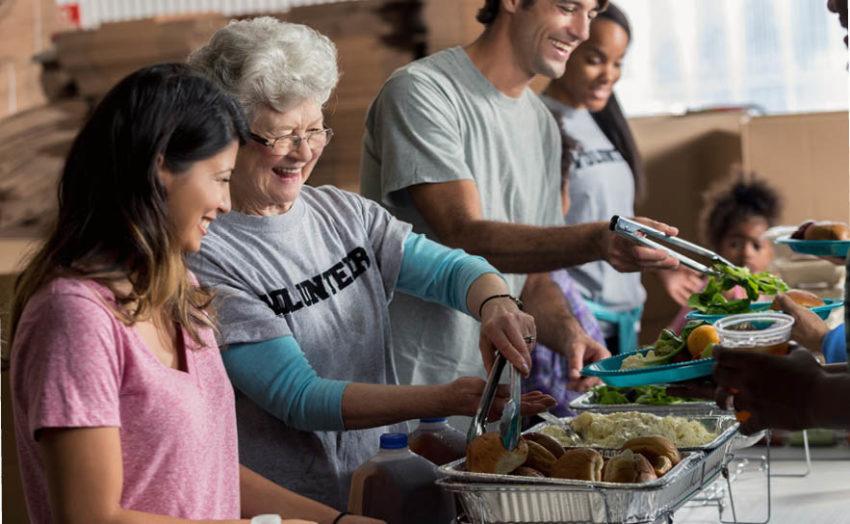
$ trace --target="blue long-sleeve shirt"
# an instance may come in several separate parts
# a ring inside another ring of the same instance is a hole
[[[345,430],[341,407],[343,393],[349,382],[321,378],[315,372],[295,338],[290,335],[255,343],[234,344],[221,354],[229,376],[235,387],[268,412],[285,422],[290,427],[303,430]],[[466,301],[468,291],[473,282],[485,273],[500,273],[482,258],[469,255],[459,249],[451,249],[429,240],[423,235],[410,233],[404,243],[403,256],[396,289],[470,314]]]

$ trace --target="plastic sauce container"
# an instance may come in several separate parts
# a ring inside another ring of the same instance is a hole
[[[456,516],[456,512],[453,497],[439,488],[434,482],[438,477],[436,466],[424,458],[410,451],[407,445],[407,435],[400,433],[388,433],[381,436],[379,452],[355,470],[352,477],[348,511],[352,513],[385,520],[389,524],[449,524]]]
[[[789,350],[790,333],[795,320],[792,316],[782,313],[751,313],[749,314],[731,315],[718,320],[714,325],[720,340],[720,345],[726,348],[741,350],[751,350],[764,352],[777,355],[786,355]]]
[[[416,429],[408,437],[410,450],[439,466],[464,457],[466,449],[466,439],[465,435],[448,424],[447,419],[443,417],[422,419]]]

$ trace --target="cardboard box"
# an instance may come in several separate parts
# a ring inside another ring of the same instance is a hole
[[[0,118],[44,104],[46,98],[41,86],[41,66],[33,60],[33,56],[50,48],[50,37],[57,26],[57,8],[54,0],[29,0],[27,1],[0,1],[0,56]]]
[[[785,197],[780,224],[798,224],[808,219],[850,221],[850,138],[848,134],[848,111],[755,117],[746,122],[742,129],[743,164],[746,171],[752,171],[769,180],[771,184],[780,189]]]
[[[743,112],[721,112],[691,115],[638,118],[629,120],[646,167],[648,194],[646,200],[636,208],[637,214],[654,218],[678,227],[683,238],[705,244],[698,234],[698,219],[703,206],[703,193],[715,182],[728,176],[736,165],[769,181],[784,197],[783,212],[778,222],[782,224],[796,224],[810,218],[850,221],[850,150],[848,146],[848,112],[837,112],[766,116],[750,116]],[[648,294],[643,320],[641,343],[650,343],[680,309],[666,294],[657,279],[645,272],[643,282]]]
[[[678,227],[682,238],[700,243],[698,236],[698,217],[703,204],[702,195],[711,184],[729,174],[734,166],[742,162],[741,128],[749,117],[744,111],[679,116],[662,116],[630,119],[630,123],[645,166],[647,193],[643,202],[636,206],[636,214],[653,218]],[[680,308],[666,293],[653,272],[643,272],[642,281],[647,291],[640,342],[644,344],[651,343],[662,329],[668,325]]]

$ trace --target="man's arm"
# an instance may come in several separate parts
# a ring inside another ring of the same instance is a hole
[[[583,391],[590,387],[599,383],[599,379],[588,377],[581,378],[580,371],[585,364],[611,356],[607,349],[587,334],[579,322],[573,315],[565,298],[559,287],[551,279],[549,273],[539,273],[529,275],[522,293],[525,310],[534,317],[537,328],[538,341],[550,349],[566,356],[568,360],[569,374],[570,381],[568,385],[570,389]]]
[[[438,236],[440,242],[451,247],[460,247],[469,253],[482,256],[503,273],[534,273],[553,270],[597,260],[606,260],[619,271],[635,271],[642,268],[675,268],[679,262],[663,252],[640,246],[611,232],[607,222],[595,222],[581,225],[544,227],[486,220],[483,217],[478,189],[472,180],[460,180],[453,182],[418,184],[407,188],[415,206]],[[676,234],[678,230],[664,224],[646,219],[640,220],[670,234]]]

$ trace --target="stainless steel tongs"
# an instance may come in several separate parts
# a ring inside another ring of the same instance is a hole
[[[502,444],[505,449],[510,451],[517,447],[521,431],[520,409],[521,395],[521,389],[519,372],[509,363],[503,355],[499,353],[490,372],[477,409],[467,434],[467,444],[486,432],[487,418],[502,374],[507,364],[511,366],[511,379],[510,384],[511,398],[505,406],[500,421],[499,428]]]
[[[710,259],[713,263],[717,263],[732,267],[736,266],[723,257],[712,251],[690,242],[677,237],[668,235],[656,229],[632,220],[615,215],[611,219],[609,228],[616,233],[646,246],[664,251],[680,261],[684,265],[701,273],[709,275],[719,275],[717,271],[657,242],[651,240],[646,237],[655,237],[665,242]],[[647,236],[637,234],[642,233]]]

